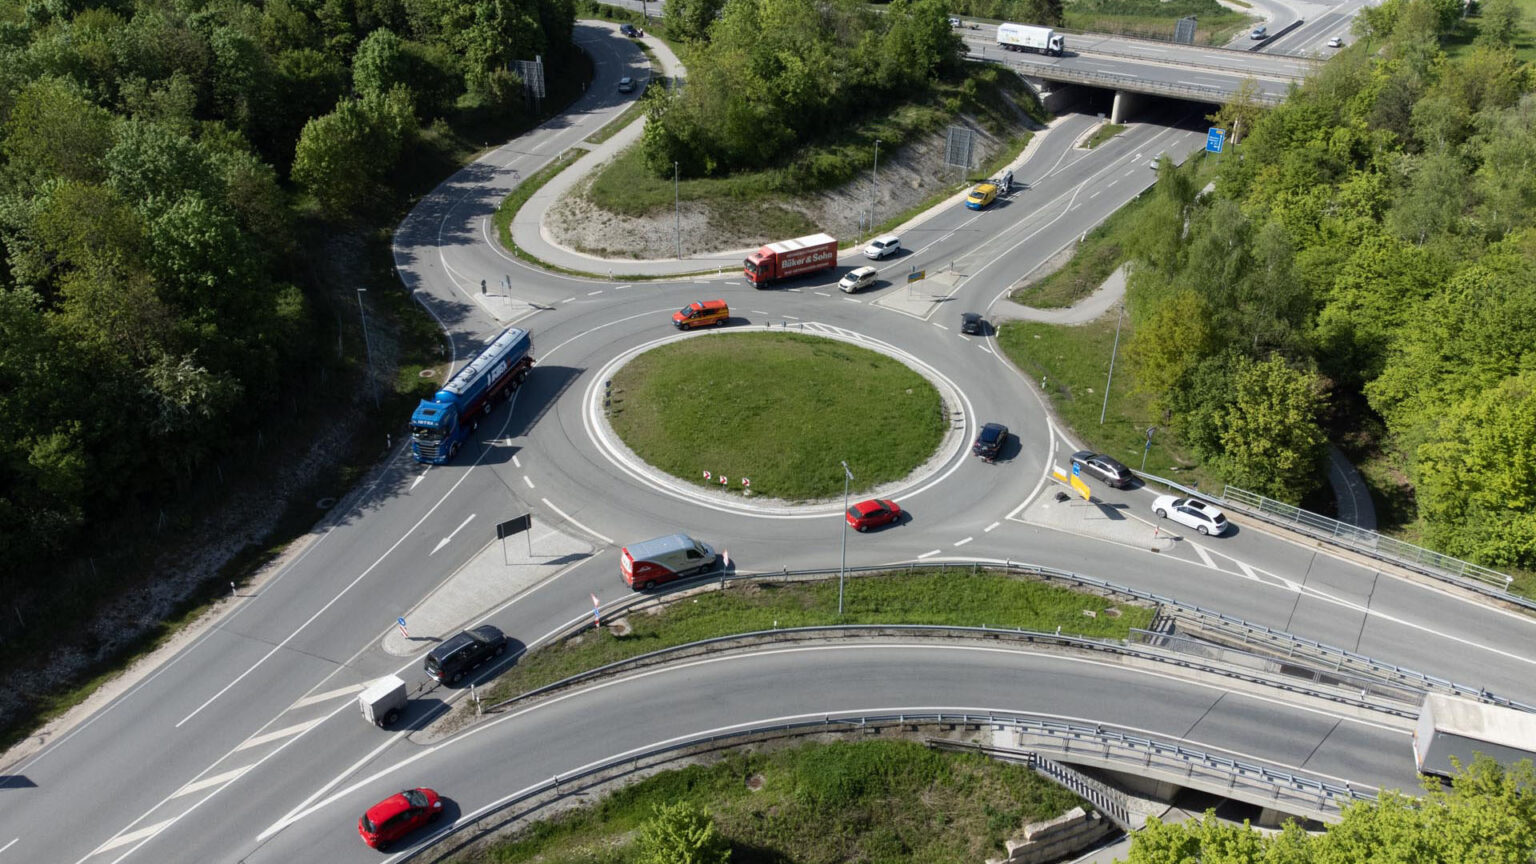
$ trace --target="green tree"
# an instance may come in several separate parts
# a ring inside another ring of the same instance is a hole
[[[360,97],[381,96],[397,85],[409,85],[409,60],[404,49],[404,41],[389,29],[381,28],[368,34],[358,47],[353,59],[353,90]]]
[[[1126,347],[1127,356],[1136,371],[1137,388],[1161,403],[1175,390],[1188,371],[1220,348],[1217,335],[1212,327],[1209,307],[1198,292],[1188,289],[1178,289],[1154,301],[1151,309],[1144,309],[1149,303],[1138,299],[1139,291],[1132,295],[1134,329]],[[1132,282],[1145,282],[1144,277],[1133,273]]]
[[[305,126],[297,145],[292,173],[293,179],[313,194],[325,212],[333,218],[345,218],[356,214],[362,208],[380,200],[382,184],[415,131],[413,100],[408,89],[398,86],[387,94],[370,96],[360,100],[342,100],[330,114],[312,120]]]
[[[101,159],[112,145],[112,126],[110,113],[87,100],[71,83],[55,78],[43,78],[28,85],[18,94],[4,126],[4,139],[0,143],[0,153],[4,154],[6,172],[24,186],[35,186],[53,178],[90,182],[102,178]]]
[[[715,21],[717,15],[724,6],[723,0],[676,0],[665,4],[663,16],[666,31],[671,38],[682,41],[693,41],[707,38],[709,26]]]
[[[652,817],[641,825],[637,844],[636,859],[639,864],[726,864],[730,858],[729,844],[717,831],[713,821],[707,813],[687,800],[657,806]]]
[[[1523,13],[1520,6],[1513,0],[1484,0],[1479,4],[1478,29],[1474,44],[1495,46],[1508,48],[1513,47],[1515,38],[1521,30]]]
[[[1236,485],[1273,498],[1296,502],[1317,486],[1327,441],[1318,423],[1325,403],[1321,383],[1313,373],[1292,368],[1283,358],[1273,356],[1262,362],[1245,361],[1234,371],[1232,403],[1216,418],[1222,454],[1215,460],[1220,474]]]

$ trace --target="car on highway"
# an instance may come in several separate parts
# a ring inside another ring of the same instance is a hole
[[[899,236],[894,234],[889,234],[875,238],[865,249],[863,253],[865,257],[875,260],[879,260],[894,254],[901,249],[901,242]]]
[[[984,321],[982,317],[979,313],[971,312],[963,312],[961,316],[960,332],[963,334],[978,335],[983,335]]]
[[[949,25],[953,28],[961,27],[962,23],[958,17],[950,17],[948,20]]]
[[[887,499],[869,499],[850,506],[845,515],[847,524],[862,532],[872,528],[896,522],[901,518],[902,511],[895,501]]]
[[[1264,25],[1259,25],[1252,30],[1249,37],[1253,40],[1261,40],[1268,37],[1267,27]]]
[[[1080,473],[1095,477],[1111,487],[1123,489],[1129,487],[1134,482],[1134,476],[1129,468],[1112,457],[1088,451],[1077,451],[1070,458],[1072,464]]]
[[[618,92],[623,93],[630,93],[635,91],[635,83],[632,77],[625,76],[620,79],[618,86]]]
[[[877,270],[871,266],[862,266],[849,271],[840,281],[838,287],[843,293],[854,293],[874,285],[877,275]]]
[[[469,630],[463,631],[434,647],[427,655],[424,661],[425,672],[437,682],[457,685],[473,670],[492,658],[503,654],[507,645],[507,638],[501,630],[491,625],[483,625]]]
[[[967,197],[965,206],[970,209],[981,210],[994,202],[998,193],[998,187],[992,183],[981,183],[974,187]]]
[[[997,423],[986,423],[981,429],[973,445],[973,454],[991,462],[997,458],[1008,439],[1009,431],[1005,425]]]
[[[430,788],[421,787],[406,790],[391,796],[370,807],[359,819],[358,831],[365,844],[372,848],[383,851],[401,838],[441,816],[443,803],[439,795]]]
[[[1181,498],[1170,495],[1163,495],[1156,498],[1151,506],[1153,511],[1159,518],[1170,518],[1179,523],[1192,528],[1203,535],[1218,536],[1225,532],[1230,524],[1221,511],[1212,505],[1192,498]]]
[[[641,35],[639,30],[633,25],[629,23],[623,23],[619,29],[621,34],[627,37],[633,38],[637,38]]]
[[[1328,48],[1336,49],[1343,47],[1344,43],[1342,37],[1336,36],[1328,40],[1327,45]]]

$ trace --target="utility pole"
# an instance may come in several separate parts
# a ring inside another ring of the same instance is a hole
[[[369,383],[376,409],[380,407],[378,394],[371,357],[371,341],[368,331],[362,295],[366,292],[367,288],[357,288],[360,316],[365,338],[365,348],[367,360]]]
[[[1107,410],[1107,405],[1116,357],[1121,326],[1123,322],[1124,304],[1123,300],[1119,303],[1120,309],[1114,341],[1112,349],[1112,353],[1101,412],[1100,425],[1104,423]]]
[[[680,241],[680,203],[679,180],[679,163],[675,161],[674,168],[675,221],[676,255],[678,259],[682,259]]]

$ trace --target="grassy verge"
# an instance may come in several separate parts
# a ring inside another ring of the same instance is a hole
[[[1088,149],[1093,149],[1124,131],[1128,127],[1122,124],[1110,123],[1103,123],[1083,145]]]
[[[720,835],[730,844],[732,864],[880,862],[887,864],[958,864],[1002,856],[1004,842],[1026,822],[1050,819],[1078,805],[1076,797],[1022,767],[971,754],[937,752],[914,742],[873,740],[848,743],[812,743],[748,753],[730,753],[714,763],[664,772],[613,792],[592,804],[530,826],[515,837],[453,859],[466,864],[537,861],[541,864],[616,864],[635,860],[635,837],[658,803],[688,801],[709,812]]]
[[[1172,39],[1178,19],[1192,15],[1198,20],[1194,39],[1197,44],[1224,44],[1254,20],[1251,16],[1225,8],[1214,0],[1076,0],[1064,8],[1065,27],[1071,29],[1100,33],[1111,33],[1165,40]]]
[[[839,461],[846,461],[855,476],[854,492],[903,478],[932,455],[946,427],[938,394],[926,380],[896,360],[851,344],[797,334],[756,332],[686,340],[658,348],[637,357],[613,377],[609,420],[625,443],[651,465],[689,482],[719,488],[718,481],[705,480],[702,472],[731,478],[732,489],[741,489],[738,478],[750,478],[752,494],[794,500],[821,498],[842,493],[845,480]]]
[[[1517,57],[1527,63],[1536,62],[1536,0],[1515,0],[1515,4],[1521,13],[1520,29],[1512,42]],[[1456,30],[1442,40],[1442,47],[1446,54],[1454,59],[1470,55],[1475,40],[1480,30],[1481,18],[1477,15],[1461,20]]]
[[[823,582],[730,584],[725,592],[711,592],[663,607],[659,613],[631,616],[629,633],[619,638],[606,629],[588,633],[529,654],[496,680],[487,701],[499,701],[599,666],[660,649],[714,637],[766,629],[839,624],[929,624],[1018,628],[1122,639],[1132,627],[1147,627],[1153,612],[1148,608],[1114,604],[1102,597],[986,571],[975,574],[962,567],[948,572],[898,572],[850,579],[846,582],[843,618],[837,617],[837,580]],[[1102,613],[1113,606],[1121,611],[1117,617]]]

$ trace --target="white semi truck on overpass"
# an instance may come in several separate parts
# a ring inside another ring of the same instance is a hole
[[[1420,773],[1449,778],[1456,772],[1453,757],[1463,769],[1480,753],[1507,767],[1523,760],[1536,761],[1536,714],[1459,697],[1430,694],[1425,697],[1413,738],[1413,747],[1417,767]]]
[[[1064,38],[1049,27],[1004,23],[998,26],[996,41],[999,46],[1005,50],[1022,51],[1033,51],[1048,55],[1062,56],[1064,49]]]

